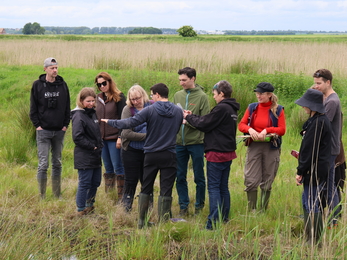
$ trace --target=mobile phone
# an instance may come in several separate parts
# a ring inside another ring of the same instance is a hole
[[[295,150],[292,150],[291,153],[291,155],[298,159],[299,155],[299,152]]]

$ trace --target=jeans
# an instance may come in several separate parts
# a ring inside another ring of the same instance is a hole
[[[101,167],[97,168],[85,169],[78,169],[78,173],[79,179],[78,188],[76,196],[76,200],[77,208],[78,211],[82,211],[87,207],[92,207],[95,201],[95,200],[97,189],[100,185],[101,181]]]
[[[176,187],[179,199],[179,204],[181,209],[187,209],[190,201],[188,193],[187,176],[187,170],[189,158],[190,155],[193,163],[194,181],[196,185],[196,197],[195,208],[200,209],[204,207],[205,202],[206,184],[204,170],[204,144],[196,144],[194,145],[189,145],[185,146],[179,145],[176,146],[177,168],[177,172]]]
[[[106,173],[110,173],[110,174],[114,173],[122,175],[124,175],[124,171],[123,164],[121,158],[121,149],[116,148],[116,141],[112,140],[103,140],[104,144],[104,146],[102,149],[102,157]]]
[[[331,218],[338,218],[341,213],[341,208],[339,207],[338,206],[340,202],[339,196],[336,185],[335,184],[335,162],[336,156],[332,154],[330,161],[330,167],[326,187],[324,190],[326,198],[325,197],[329,210],[330,214],[332,214]]]
[[[213,229],[213,225],[219,220],[226,222],[228,219],[230,208],[230,195],[228,187],[228,183],[230,171],[230,167],[233,161],[221,162],[211,162],[207,161],[207,174],[208,186],[209,202],[209,206],[210,212],[208,216],[208,220],[206,224],[206,229]]]
[[[304,190],[302,196],[302,201],[303,207],[306,212],[310,214],[313,213],[319,213],[321,208],[322,199],[321,198],[320,193],[322,190],[322,186],[308,185],[304,185]]]
[[[160,170],[160,196],[164,196],[171,197],[172,195],[172,189],[175,181],[177,168],[176,158],[176,154],[168,151],[162,151],[156,152],[145,153],[144,166],[143,184],[140,192],[149,195],[153,194],[153,188],[155,180],[159,170]]]
[[[51,150],[52,156],[52,177],[54,176],[61,177],[62,167],[61,158],[63,146],[65,131],[61,130],[57,131],[43,130],[36,130],[36,137],[38,153],[38,166],[37,179],[47,179],[47,170],[49,166],[49,154]]]

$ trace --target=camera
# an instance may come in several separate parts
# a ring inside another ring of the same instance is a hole
[[[57,100],[56,97],[50,97],[52,98],[48,98],[48,108],[54,108],[52,109],[56,108],[57,104]]]

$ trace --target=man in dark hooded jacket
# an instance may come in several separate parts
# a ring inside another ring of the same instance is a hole
[[[44,71],[47,73],[40,75],[38,80],[33,83],[31,91],[30,104],[30,118],[36,129],[36,136],[38,152],[38,167],[37,178],[39,185],[40,198],[45,199],[47,180],[47,170],[49,166],[49,152],[52,151],[52,190],[55,197],[60,197],[61,189],[61,174],[62,170],[61,157],[63,146],[64,136],[70,121],[70,99],[69,90],[67,85],[62,77],[58,75],[58,64],[55,58],[47,58],[44,62]]]
[[[175,181],[177,165],[176,154],[176,135],[180,128],[183,118],[183,112],[181,108],[168,101],[169,88],[163,83],[159,83],[154,85],[150,88],[152,100],[156,102],[153,105],[146,107],[133,117],[121,120],[115,120],[101,119],[101,120],[118,129],[129,129],[139,125],[145,122],[147,123],[147,133],[144,146],[145,159],[144,160],[144,166],[143,183],[139,197],[139,213],[138,228],[142,228],[148,224],[146,220],[150,199],[150,194],[153,194],[153,186],[158,172],[160,169],[160,195],[158,201],[158,215],[160,220],[166,220],[171,217],[172,189]]]

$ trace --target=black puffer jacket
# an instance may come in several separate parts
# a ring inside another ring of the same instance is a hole
[[[97,117],[96,118],[95,110],[86,108],[84,109],[76,108],[71,111],[72,121],[72,134],[73,140],[75,144],[74,155],[74,165],[75,169],[83,169],[96,168],[101,167],[101,151],[103,146],[103,142],[101,136],[100,130]]]

